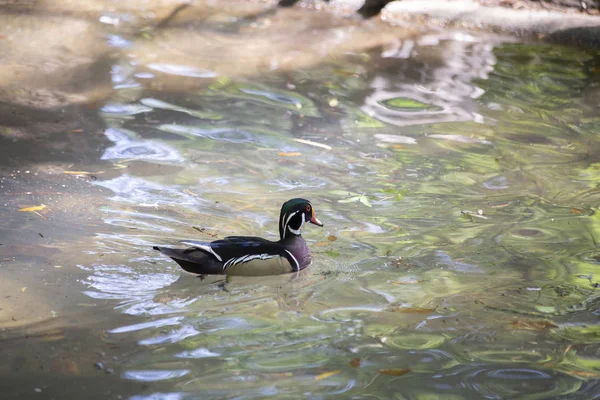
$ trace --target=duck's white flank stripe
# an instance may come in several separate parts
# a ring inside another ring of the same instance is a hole
[[[293,260],[296,266],[294,272],[296,272],[300,270],[300,265],[299,263],[292,253],[286,249],[285,250],[290,256]]]
[[[209,246],[211,245],[203,245],[193,242],[188,242],[182,241],[182,243],[186,244],[204,251],[212,254],[216,257],[218,261],[222,262],[222,258]]]

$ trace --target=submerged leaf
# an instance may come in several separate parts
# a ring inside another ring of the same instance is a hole
[[[345,199],[338,200],[338,203],[349,203],[359,201],[359,200],[362,196],[360,194],[359,196],[355,196]]]
[[[378,372],[383,375],[398,376],[402,376],[410,372],[411,372],[411,370],[407,368],[403,369],[382,369]]]
[[[368,207],[372,207],[372,206],[367,196],[363,195],[361,195],[359,199],[359,201],[363,204]]]
[[[320,380],[325,379],[332,376],[339,374],[342,371],[338,370],[334,370],[334,371],[325,372],[316,376],[315,379],[316,380]]]
[[[350,364],[351,367],[356,368],[360,366],[361,362],[360,358],[355,358],[351,360],[349,364]]]
[[[515,329],[523,329],[539,331],[543,331],[548,329],[558,327],[551,321],[546,320],[538,321],[530,321],[518,319],[511,322],[511,327]]]

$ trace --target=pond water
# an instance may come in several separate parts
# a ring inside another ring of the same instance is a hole
[[[497,38],[461,32],[427,33],[390,44],[323,58],[319,63],[244,75],[224,74],[194,66],[145,61],[127,35],[107,35],[109,45],[127,52],[111,65],[113,93],[104,103],[73,110],[79,117],[68,132],[27,142],[2,137],[3,174],[0,180],[1,257],[0,390],[11,398],[123,398],[143,400],[266,398],[441,399],[597,399],[600,392],[600,249],[600,219],[597,208],[600,201],[600,59],[597,52],[541,44],[511,43]],[[151,248],[183,239],[211,240],[236,233],[276,238],[279,206],[292,196],[309,198],[325,228],[307,227],[304,234],[313,252],[313,265],[299,274],[261,278],[194,277]],[[171,77],[181,78],[182,85],[162,84]]]

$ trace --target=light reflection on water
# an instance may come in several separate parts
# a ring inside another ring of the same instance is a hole
[[[111,301],[117,312],[136,319],[108,328],[108,341],[132,340],[135,345],[116,362],[115,371],[125,379],[149,383],[145,390],[131,399],[303,397],[388,398],[391,392],[402,398],[546,398],[594,391],[592,380],[598,379],[597,340],[584,347],[593,333],[563,329],[573,314],[588,322],[597,291],[578,275],[598,272],[597,256],[578,256],[595,245],[589,238],[599,230],[593,212],[599,200],[597,194],[576,203],[577,193],[589,193],[593,170],[576,180],[546,168],[558,145],[523,146],[527,139],[546,132],[539,119],[540,93],[520,91],[518,71],[508,77],[494,71],[520,67],[517,45],[498,49],[475,37],[430,37],[366,53],[372,65],[350,54],[343,65],[328,63],[302,73],[259,77],[252,83],[220,78],[201,68],[168,64],[151,64],[116,70],[116,84],[159,80],[161,74],[206,79],[208,87],[187,93],[162,93],[152,88],[128,93],[100,109],[108,127],[103,134],[111,142],[100,158],[115,168],[92,184],[111,192],[99,212],[111,233],[99,232],[85,252],[96,259],[79,267],[90,275],[80,281],[90,299]],[[181,272],[174,263],[152,251],[151,246],[193,237],[202,241],[238,233],[275,238],[280,203],[293,196],[309,197],[326,228],[306,231],[316,261],[308,270],[296,275],[255,279],[210,277],[202,280]],[[515,122],[508,93],[521,93],[520,131],[504,127]],[[578,168],[577,142],[561,155]],[[564,87],[559,78],[544,77],[539,84]],[[584,101],[579,94],[570,93],[574,104]],[[586,55],[581,54],[572,61],[574,69]],[[571,351],[580,359],[565,362]],[[567,200],[560,195],[564,190],[573,193]],[[554,132],[557,144],[567,139]]]

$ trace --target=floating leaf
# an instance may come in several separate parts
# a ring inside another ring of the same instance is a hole
[[[337,240],[337,237],[334,235],[330,235],[326,238],[330,241],[333,242]]]
[[[372,206],[367,196],[363,195],[361,195],[359,199],[359,201],[363,204],[368,207],[372,207]]]
[[[358,202],[361,197],[361,195],[357,195],[359,196],[355,196],[345,199],[338,200],[338,203],[345,203]]]
[[[582,214],[582,211],[576,208],[572,208],[572,213],[575,214]]]
[[[21,208],[17,211],[22,212],[35,212],[43,210],[48,206],[42,204],[38,206],[27,207]]]
[[[402,97],[398,97],[382,102],[383,104],[394,108],[401,109],[415,109],[413,110],[422,109],[426,109],[432,107],[431,105],[409,98]]]
[[[315,380],[320,380],[325,379],[332,376],[339,374],[342,371],[338,370],[334,370],[334,371],[325,372],[315,377]]]
[[[536,306],[536,308],[539,312],[544,313],[554,313],[556,310],[556,308],[552,306],[539,306],[540,305]]]
[[[95,172],[79,171],[63,171],[64,174],[75,175],[81,175],[85,176],[96,175],[104,173],[104,171]]]
[[[330,99],[328,103],[330,107],[337,107],[339,103],[338,99],[334,98]]]
[[[300,152],[279,152],[278,155],[284,157],[293,157],[300,156],[303,154]]]
[[[55,265],[54,268],[61,268],[63,267],[59,265]]]
[[[329,192],[333,195],[342,196],[357,196],[360,194],[356,193],[342,190],[333,190]]]
[[[398,376],[402,376],[410,372],[411,372],[411,370],[407,368],[403,369],[382,369],[378,372],[383,375]]]
[[[355,358],[351,360],[349,364],[350,364],[351,367],[356,368],[360,366],[361,362],[360,358]]]

